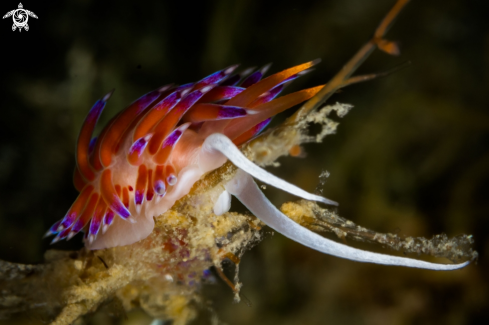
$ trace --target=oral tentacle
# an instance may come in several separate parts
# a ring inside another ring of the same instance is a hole
[[[331,205],[338,205],[338,203],[323,197],[309,193],[292,184],[289,183],[279,178],[256,165],[245,157],[242,153],[230,139],[223,134],[215,133],[206,138],[202,146],[201,162],[205,165],[207,159],[215,159],[216,152],[219,152],[226,157],[236,166],[256,178],[270,185],[302,198],[309,200],[316,201]]]
[[[235,177],[225,185],[226,190],[237,198],[258,218],[275,230],[287,237],[295,241],[320,252],[354,261],[387,265],[401,266],[433,270],[455,270],[463,267],[470,263],[469,261],[458,264],[438,264],[402,257],[393,256],[365,251],[341,244],[323,237],[298,224],[279,211],[266,197],[258,187],[250,175],[240,169]]]

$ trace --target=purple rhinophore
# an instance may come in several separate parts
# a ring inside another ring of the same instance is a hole
[[[89,228],[89,235],[97,235],[100,229],[101,225],[101,220],[98,218],[92,218]]]
[[[97,137],[93,137],[95,138],[92,138],[89,144],[89,148],[88,149],[89,154],[91,154],[93,151],[94,150],[97,139]]]
[[[144,197],[144,191],[142,191],[136,190],[135,195],[135,204],[137,205],[141,205],[143,201]]]
[[[115,214],[112,210],[108,209],[108,210],[105,215],[103,221],[104,225],[110,226],[114,220]]]
[[[229,119],[247,115],[246,110],[240,107],[235,106],[231,106],[221,105],[218,114],[218,118],[221,119]]]
[[[240,86],[244,88],[247,88],[252,85],[260,81],[263,75],[262,75],[261,71],[256,71],[248,77],[242,82]]]

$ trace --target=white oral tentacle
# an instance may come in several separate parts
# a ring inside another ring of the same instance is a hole
[[[262,192],[249,174],[242,170],[238,170],[236,176],[229,182],[225,186],[226,190],[240,200],[254,215],[276,231],[293,240],[306,246],[324,253],[343,258],[359,262],[363,262],[434,270],[455,270],[464,267],[470,263],[470,261],[458,264],[437,264],[408,258],[393,256],[365,251],[341,244],[323,237],[298,224],[279,211],[266,197]]]
[[[323,197],[309,193],[294,185],[289,183],[259,167],[245,157],[242,153],[230,139],[224,135],[219,133],[214,133],[206,138],[201,149],[205,153],[209,153],[209,156],[213,156],[213,152],[218,151],[228,158],[234,165],[256,178],[270,185],[297,196],[308,200],[321,202],[330,205],[338,205],[338,203]]]

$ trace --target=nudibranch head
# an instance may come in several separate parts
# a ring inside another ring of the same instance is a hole
[[[285,85],[308,71],[318,61],[312,61],[288,69],[263,79],[266,68],[253,72],[235,73],[236,65],[214,73],[197,82],[179,86],[169,85],[150,92],[135,101],[113,118],[97,137],[93,137],[94,127],[112,93],[112,91],[96,102],[89,112],[83,124],[77,141],[74,185],[80,193],[66,215],[49,229],[48,235],[56,235],[52,242],[70,238],[82,230],[85,234],[85,244],[90,250],[131,244],[147,237],[154,227],[154,219],[172,207],[175,201],[187,194],[194,183],[206,173],[220,166],[227,160],[220,152],[203,149],[204,141],[213,133],[220,133],[238,146],[248,141],[264,129],[273,116],[314,96],[323,86],[303,90],[277,98]]]

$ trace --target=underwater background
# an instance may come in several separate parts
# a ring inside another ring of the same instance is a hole
[[[203,288],[204,302],[195,324],[212,324],[216,321],[233,324],[489,324],[489,160],[489,3],[483,0],[411,1],[386,37],[401,43],[401,55],[395,58],[377,50],[360,68],[359,73],[383,72],[410,60],[411,65],[386,77],[348,87],[332,97],[328,103],[342,102],[354,105],[353,110],[342,119],[336,135],[327,137],[323,143],[306,145],[306,158],[282,157],[279,168],[268,168],[275,174],[311,192],[317,188],[319,174],[325,169],[331,174],[322,189],[325,196],[339,202],[339,215],[376,231],[418,236],[473,234],[480,259],[464,269],[451,272],[439,272],[357,263],[318,253],[268,230],[264,241],[245,254],[240,265],[241,291],[250,303],[233,304],[231,290],[220,280]],[[34,12],[39,18],[29,18],[30,31],[11,31],[12,18],[0,20],[0,38],[2,45],[0,87],[0,259],[21,263],[40,263],[47,248],[70,250],[82,248],[81,236],[52,246],[42,236],[51,225],[65,214],[77,194],[72,184],[75,142],[83,120],[94,102],[112,89],[116,90],[99,122],[100,126],[140,95],[169,83],[189,83],[236,62],[244,68],[272,63],[271,73],[317,58],[323,59],[314,71],[292,83],[287,92],[326,83],[369,38],[395,0],[339,0],[141,1],[78,1],[23,2],[24,8]],[[96,314],[86,316],[79,324],[149,324],[152,320],[140,312],[126,313],[111,305]],[[0,324],[41,324],[48,321],[35,314],[0,321]],[[264,193],[278,206],[295,198],[268,186]],[[18,7],[18,2],[9,0],[0,3],[1,15]],[[357,247],[387,253],[394,253],[379,246],[347,242]],[[275,126],[295,109],[274,119]]]

